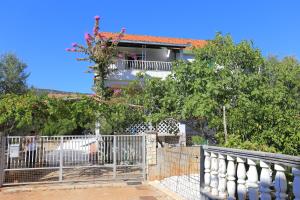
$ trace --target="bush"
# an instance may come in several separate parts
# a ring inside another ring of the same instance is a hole
[[[204,137],[197,135],[196,136],[192,136],[192,143],[195,145],[202,145],[207,144],[207,141]]]

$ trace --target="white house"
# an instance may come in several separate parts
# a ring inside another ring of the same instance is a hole
[[[155,77],[164,79],[169,75],[172,68],[172,62],[176,60],[181,59],[192,61],[194,57],[191,53],[191,47],[202,47],[208,42],[204,40],[187,39],[152,36],[125,34],[121,41],[119,42],[118,47],[119,57],[113,67],[119,69],[114,74],[110,75],[106,83],[107,86],[115,88],[119,88],[126,85],[131,81],[136,79],[136,76],[140,71],[151,77]],[[101,33],[106,37],[113,37],[117,34],[109,32]]]

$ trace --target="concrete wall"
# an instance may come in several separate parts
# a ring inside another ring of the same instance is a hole
[[[148,180],[150,181],[157,180],[161,180],[173,176],[177,176],[195,174],[199,174],[200,170],[200,147],[174,147],[170,148],[167,147],[163,148],[157,148],[157,164],[148,166]]]

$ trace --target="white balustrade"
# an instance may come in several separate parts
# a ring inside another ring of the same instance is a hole
[[[285,174],[285,168],[282,166],[277,164],[276,163],[274,167],[276,171],[275,180],[275,185],[276,195],[276,200],[283,200],[287,198],[287,193],[286,195],[287,187],[287,182]]]
[[[245,159],[238,157],[237,160],[238,165],[237,168],[237,179],[238,177],[237,184],[238,184],[237,189],[238,199],[241,200],[245,200],[246,198],[247,191],[246,184],[246,172],[245,163]]]
[[[217,196],[218,194],[218,159],[217,154],[213,153],[211,153],[211,184],[210,182],[211,190],[211,194]]]
[[[293,167],[292,172],[294,177],[293,184],[293,193],[295,197],[295,200],[300,200],[300,169],[294,168]]]
[[[219,175],[218,174],[219,182],[218,187],[219,195],[220,197],[225,199],[227,197],[226,186],[227,182],[226,177],[226,165],[225,156],[221,154],[219,154],[219,167],[218,171]]]
[[[272,171],[270,167],[270,164],[262,161],[260,161],[261,172],[260,175],[260,185],[259,189],[260,193],[260,198],[263,200],[271,200],[271,191],[270,187],[272,184]]]
[[[205,155],[204,166],[205,169],[204,170],[205,175],[204,176],[204,182],[205,186],[204,188],[205,192],[209,192],[211,191],[210,187],[211,175],[210,176],[211,160],[210,155],[209,153],[205,151],[204,154]]]
[[[227,169],[227,186],[228,198],[229,200],[234,199],[235,199],[236,187],[236,182],[235,184],[236,177],[235,179],[236,173],[236,169],[234,161],[235,161],[235,158],[229,155],[227,155],[228,164]]]
[[[256,168],[256,164],[255,161],[251,160],[252,159],[247,159],[247,163],[249,166],[249,168],[247,174],[247,185],[249,197],[250,200],[254,200],[258,199],[258,173]]]
[[[205,187],[201,189],[201,193],[205,199],[232,199],[238,198],[240,200],[244,200],[248,199],[253,200],[270,200],[274,198],[277,200],[282,200],[289,199],[300,200],[300,156],[293,156],[255,151],[209,146],[204,145],[201,154],[204,158],[204,169],[201,173],[204,178],[201,183]],[[292,177],[287,180],[286,174],[292,174]]]
[[[155,61],[137,60],[119,60],[116,64],[118,69],[124,69],[122,68],[131,69],[143,70],[156,71],[171,71],[172,67],[172,62],[160,61]]]

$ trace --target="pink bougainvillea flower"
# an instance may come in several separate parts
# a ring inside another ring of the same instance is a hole
[[[72,47],[77,47],[79,45],[76,43],[72,43]]]
[[[87,40],[91,40],[91,35],[89,33],[85,33],[84,37],[86,41]]]
[[[75,52],[77,50],[75,48],[71,48],[70,50],[71,52]]]
[[[67,51],[71,51],[71,49],[69,48],[64,49]]]
[[[100,18],[100,16],[95,16],[94,18],[95,20],[99,20]]]
[[[122,33],[125,33],[126,29],[126,28],[123,27],[121,30]]]

